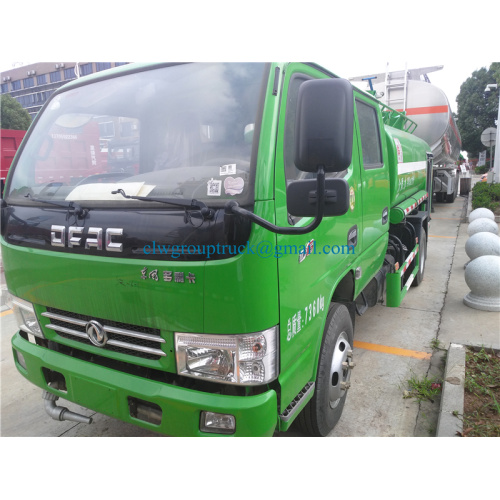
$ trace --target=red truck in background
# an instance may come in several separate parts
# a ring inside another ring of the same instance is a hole
[[[60,126],[54,128],[48,136],[42,149],[42,155],[37,159],[36,168],[36,178],[38,184],[59,183],[69,185],[74,185],[91,176],[96,183],[99,175],[106,176],[110,170],[116,175],[125,170],[122,165],[124,158],[108,167],[108,153],[108,146],[109,140],[101,139],[99,123],[93,121],[79,127],[67,128]],[[10,166],[26,132],[22,130],[9,130],[1,129],[1,184],[2,191]]]
[[[108,171],[107,162],[108,154],[107,141],[101,140],[99,124],[94,120],[77,127],[73,126],[56,125],[49,133],[42,148],[43,155],[38,159],[35,167],[37,184],[58,183],[69,185],[74,185],[90,176],[105,175]]]
[[[15,154],[20,145],[22,140],[26,134],[26,130],[20,130],[0,129],[0,168],[1,190],[3,193],[3,188],[7,174],[13,160]]]

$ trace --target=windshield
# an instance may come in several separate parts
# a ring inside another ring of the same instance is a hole
[[[228,199],[235,199],[241,204],[253,202],[253,173],[251,167],[251,156],[254,133],[258,130],[257,117],[264,72],[264,64],[191,64],[172,66],[129,74],[70,89],[56,96],[48,104],[33,130],[19,159],[8,187],[8,202],[26,204],[27,194],[36,199],[78,202],[87,206],[117,206],[142,204],[111,192],[121,189],[129,196],[192,199],[202,200],[212,206],[223,206]]]

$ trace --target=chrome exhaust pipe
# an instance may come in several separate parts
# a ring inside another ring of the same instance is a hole
[[[43,391],[42,397],[44,400],[44,406],[47,413],[50,417],[56,420],[62,421],[66,420],[81,423],[92,424],[92,418],[79,414],[73,412],[68,409],[69,408],[57,406],[56,402],[59,398],[59,397],[47,391]]]

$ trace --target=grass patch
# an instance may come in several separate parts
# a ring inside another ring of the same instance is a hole
[[[467,349],[466,356],[464,405],[463,426],[462,436],[487,437],[500,437],[500,357],[493,351],[482,349],[478,352]]]
[[[440,341],[437,337],[435,338],[433,338],[430,343],[430,347],[434,350],[444,350],[443,344]]]
[[[403,391],[403,398],[414,398],[420,401],[429,401],[433,403],[435,398],[441,393],[441,381],[435,377],[430,378],[426,376],[420,378],[413,376],[406,382],[409,389]]]

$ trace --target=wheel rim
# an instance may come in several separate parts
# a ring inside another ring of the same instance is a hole
[[[351,361],[352,353],[352,348],[350,344],[346,333],[342,332],[338,338],[334,350],[330,370],[329,403],[331,408],[335,408],[344,396],[347,390],[351,371],[347,364]]]

